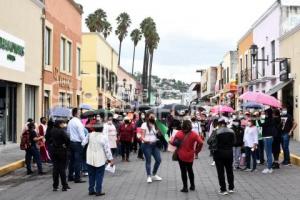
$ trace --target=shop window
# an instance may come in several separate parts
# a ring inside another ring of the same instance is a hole
[[[59,106],[64,107],[64,104],[65,94],[61,92],[59,94]]]
[[[25,89],[25,119],[27,120],[29,118],[35,119],[35,103],[36,105],[35,96],[35,87],[33,86],[26,86]]]

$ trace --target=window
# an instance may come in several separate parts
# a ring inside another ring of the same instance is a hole
[[[67,99],[66,97],[67,103],[67,105],[66,106],[70,108],[72,103],[72,99],[71,94],[67,94]]]
[[[266,76],[265,75],[265,62],[263,61],[262,64],[262,77]],[[263,47],[261,48],[261,52],[262,56],[261,54],[263,60],[266,58],[265,57],[265,48]]]
[[[105,87],[105,69],[103,66],[101,69],[101,87],[103,91],[105,89],[104,85]]]
[[[60,69],[61,71],[65,71],[66,70],[66,66],[65,59],[66,57],[65,52],[66,54],[65,49],[65,41],[67,41],[63,38],[61,38],[60,45]]]
[[[67,72],[71,72],[71,66],[72,50],[72,46],[71,42],[68,41],[67,44],[66,59],[66,70]]]
[[[76,52],[77,56],[77,63],[76,61],[77,67],[77,71],[79,77],[81,74],[81,49],[79,48],[78,47]]]
[[[45,29],[45,39],[44,50],[45,54],[44,57],[45,65],[50,65],[51,63],[51,29],[47,27]]]
[[[229,66],[227,69],[227,82],[228,84],[230,80],[228,79],[230,79],[229,76]]]
[[[65,94],[60,92],[59,95],[59,106],[63,107],[64,105]]]
[[[106,69],[105,78],[105,90],[109,89],[108,88],[108,84],[107,84],[109,80],[108,69]]]
[[[271,57],[272,55],[271,60],[273,61],[272,64],[272,75],[275,75],[275,61],[274,63],[275,59],[275,42],[274,39],[271,43]]]
[[[101,68],[99,64],[97,66],[97,88],[100,88],[100,72]]]
[[[242,81],[243,73],[243,60],[244,59],[240,58],[240,83],[244,82]]]

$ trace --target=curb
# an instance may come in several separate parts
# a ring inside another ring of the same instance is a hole
[[[25,160],[23,159],[24,160],[20,160],[9,164],[2,167],[0,167],[0,176],[2,176],[9,173],[21,168],[25,166]]]
[[[295,165],[300,167],[300,157],[294,154],[290,154],[290,158],[291,164]],[[281,158],[283,158],[283,152],[281,152],[280,155]]]

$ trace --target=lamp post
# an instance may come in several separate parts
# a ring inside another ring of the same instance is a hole
[[[257,62],[267,62],[268,65],[269,63],[269,57],[267,56],[266,60],[265,58],[261,59],[258,59],[258,46],[256,44],[252,44],[250,48],[250,51],[251,57],[253,61],[251,61],[251,80],[252,78],[252,65],[255,64],[256,64],[256,72],[258,76],[258,74],[262,75],[258,72],[258,67]]]

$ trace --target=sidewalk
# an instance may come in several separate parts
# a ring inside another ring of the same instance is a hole
[[[15,170],[24,166],[24,158],[25,152],[21,150],[20,151],[19,144],[7,144],[5,145],[0,145],[0,176]]]
[[[300,142],[295,140],[290,140],[290,148],[291,154],[293,154],[297,156],[300,156]]]

